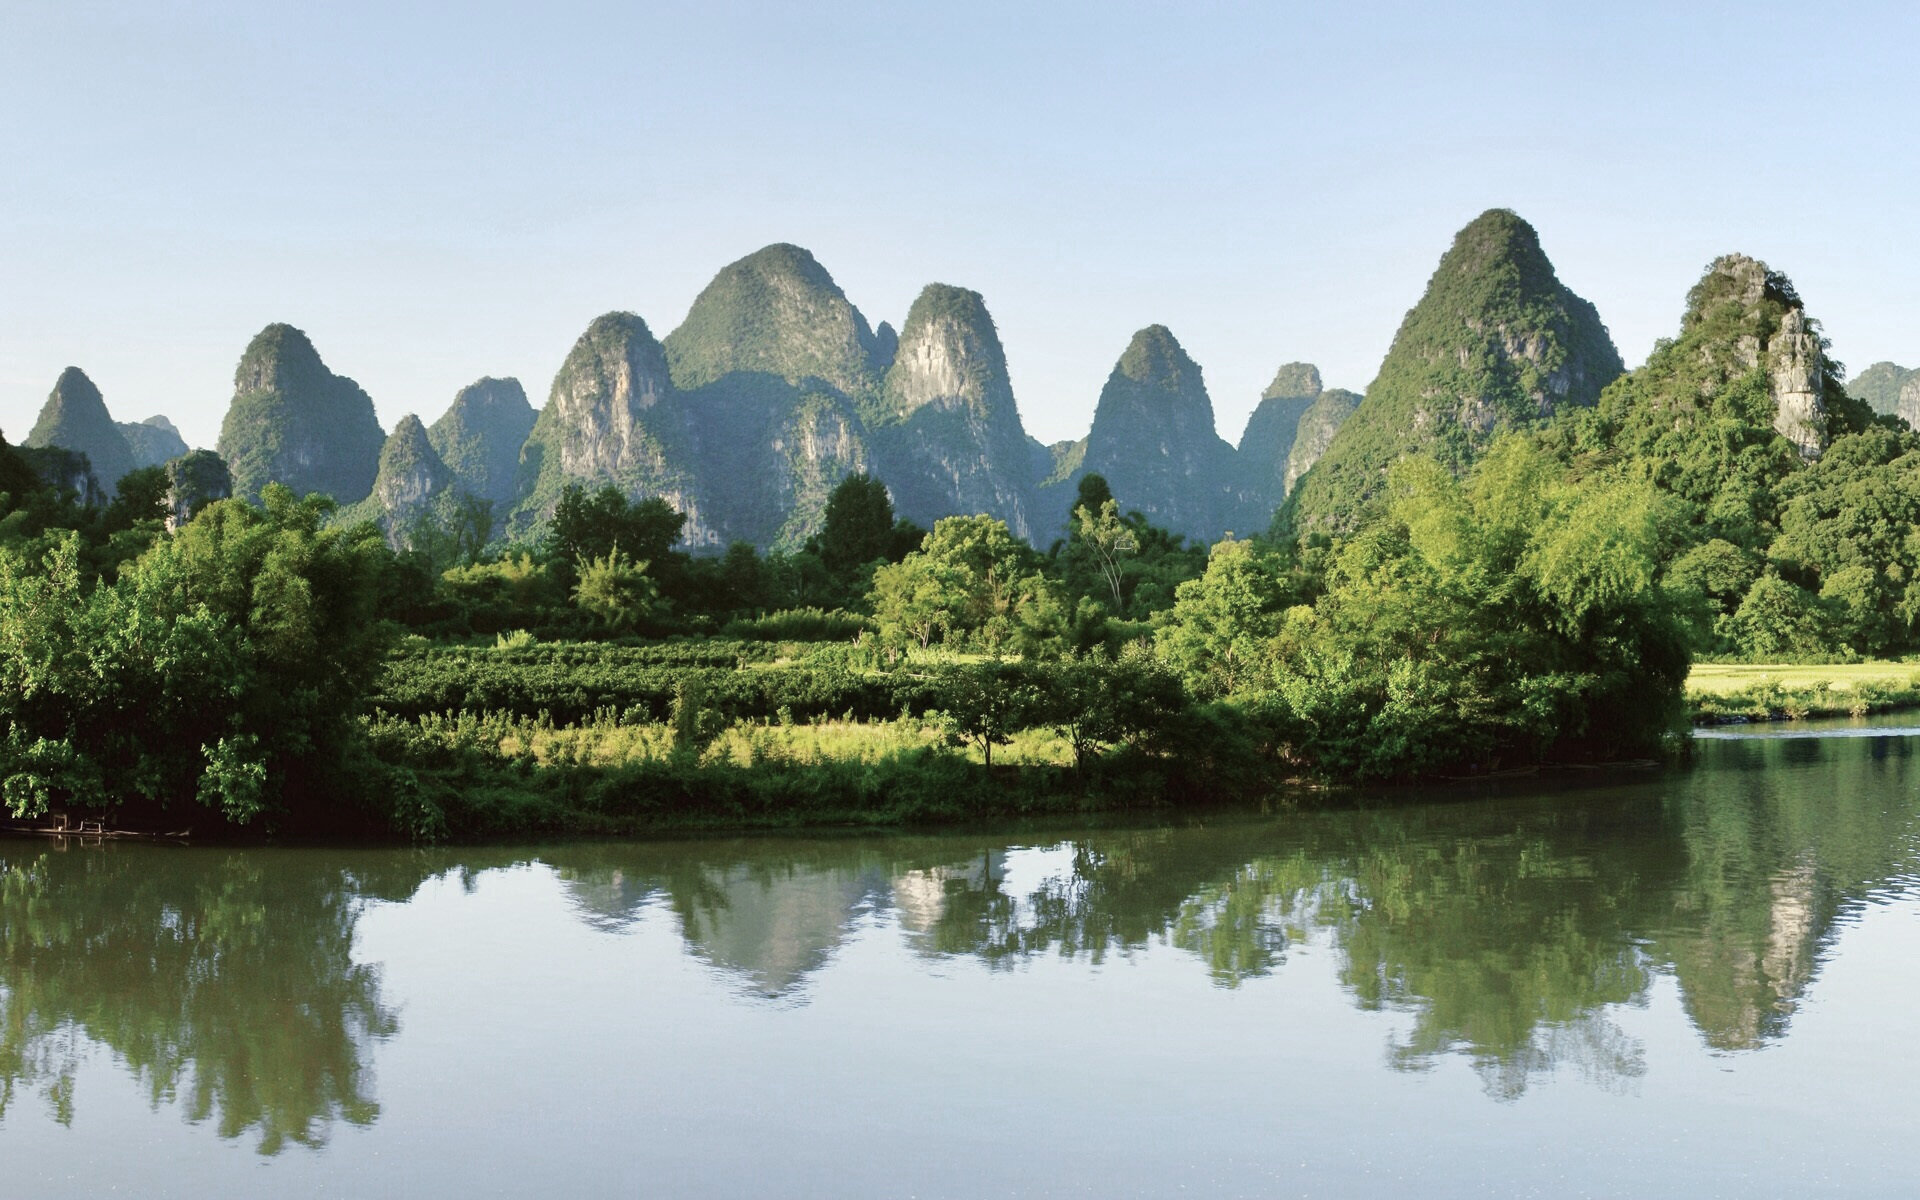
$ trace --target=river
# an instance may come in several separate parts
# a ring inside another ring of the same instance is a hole
[[[763,837],[441,850],[105,846],[0,840],[0,1196],[632,1196],[1599,1196],[1912,1195],[1920,1120],[1920,731],[1879,723],[1732,731],[1699,741],[1692,767],[1550,790],[1387,798],[1341,812],[1217,813],[1165,824],[888,836]]]

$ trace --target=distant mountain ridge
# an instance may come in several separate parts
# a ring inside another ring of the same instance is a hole
[[[1088,473],[1103,473],[1123,507],[1196,540],[1263,528],[1301,467],[1295,428],[1317,429],[1322,443],[1352,405],[1323,406],[1318,424],[1306,419],[1324,393],[1315,367],[1290,363],[1276,380],[1300,378],[1279,420],[1259,413],[1239,448],[1220,438],[1201,370],[1164,325],[1136,332],[1110,375],[1087,437],[1046,448],[1026,433],[995,324],[980,293],[940,282],[923,288],[898,331],[886,321],[873,326],[808,250],[780,242],[724,266],[664,340],[636,313],[607,313],[588,324],[555,374],[545,406],[535,411],[517,380],[484,378],[465,388],[430,427],[411,417],[387,437],[360,386],[328,369],[304,332],[288,324],[268,325],[242,354],[219,444],[237,495],[255,497],[268,482],[334,495],[343,519],[375,519],[390,535],[457,494],[491,501],[497,533],[516,540],[537,535],[567,486],[615,487],[632,498],[659,497],[687,515],[683,545],[709,554],[741,541],[766,549],[795,549],[820,529],[828,494],[848,474],[867,471],[887,484],[900,514],[926,526],[947,515],[987,513],[1038,546],[1065,535],[1077,482]]]

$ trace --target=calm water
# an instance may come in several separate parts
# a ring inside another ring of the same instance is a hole
[[[1907,1196],[1915,1193],[1920,1119],[1920,736],[1704,740],[1695,768],[1604,788],[1343,813],[1217,819],[1178,828],[879,838],[762,838],[446,852],[93,848],[0,840],[0,1195],[681,1196],[1308,1195]]]

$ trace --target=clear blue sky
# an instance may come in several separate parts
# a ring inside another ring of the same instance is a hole
[[[1234,438],[1278,363],[1317,361],[1331,385],[1364,388],[1455,229],[1489,206],[1509,206],[1533,222],[1566,284],[1596,303],[1630,365],[1676,327],[1685,292],[1714,254],[1740,249],[1790,274],[1844,362],[1920,364],[1920,9],[1909,5],[1433,4],[585,4],[205,3],[0,2],[0,431],[18,441],[64,365],[87,369],[121,420],[167,412],[195,444],[212,445],[245,342],[271,320],[307,329],[330,366],[368,388],[387,427],[410,410],[432,421],[462,385],[484,374],[519,376],[538,405],[572,340],[603,310],[633,309],[664,337],[719,266],[774,240],[810,247],[872,321],[899,321],[922,284],[936,280],[980,289],[1000,327],[1027,427],[1044,441],[1083,435],[1104,377],[1136,327],[1167,323],[1204,368],[1224,436]]]

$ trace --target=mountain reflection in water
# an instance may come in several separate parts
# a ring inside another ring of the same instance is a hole
[[[455,851],[72,848],[26,841],[0,843],[0,1120],[35,1094],[56,1121],[72,1121],[77,1063],[97,1046],[137,1080],[149,1099],[273,1154],[289,1143],[319,1144],[336,1122],[371,1124],[380,1114],[372,1070],[382,1042],[408,1033],[382,988],[382,965],[355,959],[356,923],[371,903],[406,903],[426,881],[533,862],[553,873],[578,919],[600,937],[621,938],[668,921],[687,952],[750,1004],[806,1005],[813,981],[839,968],[844,947],[860,936],[894,938],[921,964],[965,960],[1006,972],[1042,957],[1092,965],[1171,950],[1249,1005],[1268,1002],[1254,982],[1284,970],[1297,947],[1331,955],[1353,1005],[1402,1014],[1386,1050],[1392,1068],[1421,1071],[1454,1054],[1470,1061],[1491,1096],[1518,1098],[1535,1078],[1565,1068],[1613,1088],[1647,1072],[1646,1050],[1613,1019],[1671,977],[1697,1034],[1714,1053],[1745,1052],[1783,1037],[1838,933],[1864,904],[1906,892],[1917,856],[1914,740],[1729,740],[1702,745],[1695,768],[1589,790],[1332,812],[1222,818],[1195,825],[1006,838],[983,835],[760,838]]]

